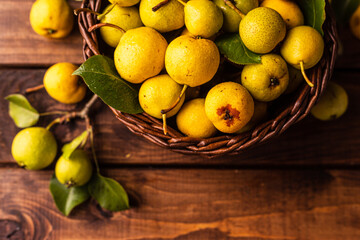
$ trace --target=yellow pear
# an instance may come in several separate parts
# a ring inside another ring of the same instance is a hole
[[[332,120],[336,119],[343,115],[346,111],[348,106],[348,96],[344,88],[338,84],[329,81],[328,85],[323,94],[318,101],[311,110],[311,114],[316,118],[323,121]]]
[[[193,35],[208,38],[212,36],[220,30],[223,24],[223,15],[221,11],[212,1],[208,0],[191,0],[186,3],[184,9],[185,19],[185,23],[186,27]]]
[[[167,74],[163,74],[147,79],[141,86],[139,92],[139,101],[142,108],[146,113],[156,118],[160,119],[163,117],[162,110],[170,107],[176,101],[182,90],[182,86],[177,83]],[[176,114],[180,109],[185,99],[185,95],[183,95],[179,103],[176,107],[166,114],[167,119],[168,118]]]
[[[298,5],[293,1],[289,0],[265,0],[261,3],[261,7],[266,7],[271,8],[277,11],[282,17],[286,24],[288,30],[289,29],[290,29],[297,26],[304,25],[304,17],[302,12]]]
[[[52,163],[55,158],[57,151],[57,144],[55,139],[52,133],[48,130],[44,128],[40,127],[30,127],[22,130],[16,135],[12,143],[12,147],[11,149],[12,155],[15,160],[20,166],[30,170],[37,170],[42,169],[48,166]]]
[[[160,8],[156,11],[153,11],[152,8],[159,4],[163,0],[141,0],[139,10],[141,19],[145,26],[151,27],[155,29],[160,32],[167,32],[178,29],[184,26],[184,8],[182,4],[175,0],[171,0],[165,5]]]
[[[318,31],[313,28],[309,26],[300,26],[290,29],[280,49],[281,54],[287,63],[291,64],[294,68],[301,69],[304,78],[309,85],[309,86],[313,87],[313,83],[309,80],[305,72],[306,69],[311,68],[317,64],[321,59],[323,54],[324,48],[324,41],[322,37]]]
[[[280,55],[273,54],[268,54],[261,56],[261,64],[254,64],[246,65],[243,70],[241,76],[241,82],[243,86],[247,89],[256,100],[265,102],[272,101],[279,97],[287,88],[289,80],[289,75],[287,65]]]
[[[206,115],[205,110],[205,98],[196,98],[184,104],[184,105],[181,109],[177,115],[176,121],[178,129],[187,136],[197,138],[208,138],[214,135],[217,131],[213,124]]]
[[[171,77],[173,79],[180,84],[192,87],[199,86],[211,80],[217,71],[220,63],[220,54],[217,47],[213,41],[206,39],[201,39],[185,35],[183,35],[173,40],[169,45],[166,51],[165,58],[165,66],[168,73]]]
[[[113,6],[109,5],[104,9],[104,14],[100,21],[102,23],[108,23],[113,24],[120,27],[125,31],[139,27],[143,25],[140,18],[138,8],[134,7],[121,7],[117,5]],[[114,48],[117,46],[124,32],[116,28],[107,26],[100,27],[100,32],[103,40],[110,46]],[[109,11],[110,7],[112,9]]]
[[[70,156],[68,159],[61,156],[58,160],[55,166],[55,174],[58,181],[68,187],[79,186],[85,185],[90,179],[92,175],[92,171],[93,167],[90,159],[85,151],[80,149],[76,149]]]
[[[360,39],[360,4],[359,6],[353,14],[350,19],[350,27],[351,31],[356,38],[359,39]]]
[[[155,30],[149,27],[142,27],[128,30],[122,37],[114,53],[114,60],[116,68],[122,78],[132,83],[140,83],[149,78],[159,74],[164,67],[165,52],[168,45],[164,37]]]
[[[224,0],[214,0],[214,3],[220,8],[223,13],[223,27],[224,31],[229,32],[238,32],[239,30],[239,25],[241,20],[241,16],[227,5],[225,4]],[[251,10],[259,6],[258,0],[234,0],[234,5],[244,14],[246,14]]]
[[[36,0],[33,4],[30,13],[30,23],[34,31],[38,34],[46,37],[53,38],[62,38],[68,35],[72,31],[73,25],[73,13],[71,8],[66,0]]]
[[[205,99],[205,110],[206,114],[209,119],[219,131],[226,133],[235,133],[243,127],[249,122],[253,115],[254,111],[254,103],[253,99],[250,94],[241,84],[233,82],[223,82],[213,87],[208,93]]]
[[[73,75],[72,74],[78,67],[71,63],[64,62],[62,63],[58,63],[50,67],[46,72],[43,79],[44,86],[48,94],[54,99],[62,103],[68,104],[72,104],[77,103],[84,99],[86,92],[87,88],[79,76]]]
[[[286,25],[280,14],[274,10],[270,8],[263,7],[259,7],[252,10],[244,17],[240,23],[239,27],[239,31],[240,37],[247,48],[253,52],[263,54],[271,52],[284,38],[286,34]]]

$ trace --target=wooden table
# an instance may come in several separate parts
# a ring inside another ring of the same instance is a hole
[[[40,171],[27,171],[19,168],[12,158],[10,151],[12,139],[18,131],[7,113],[7,102],[2,98],[9,94],[23,91],[27,88],[41,83],[44,72],[53,63],[65,61],[81,64],[82,60],[81,46],[82,42],[79,33],[75,30],[70,37],[63,40],[48,40],[35,34],[30,28],[28,16],[32,0],[2,0],[0,6],[0,120],[0,239],[32,239],[36,240],[49,239],[130,239],[134,240],[157,239],[260,239],[272,240],[276,239],[349,240],[360,239],[360,87],[360,41],[355,39],[345,27],[340,34],[343,45],[343,55],[338,58],[334,80],[340,83],[348,91],[350,102],[348,110],[344,116],[337,120],[329,122],[321,122],[310,116],[292,127],[281,136],[236,157],[225,157],[208,160],[200,157],[177,154],[154,145],[134,135],[116,120],[112,113],[102,102],[98,101],[90,113],[95,127],[96,149],[103,174],[114,178],[122,184],[130,195],[131,210],[110,214],[100,211],[94,202],[87,202],[72,212],[69,218],[63,216],[56,208],[48,189],[50,177],[53,173],[53,167]],[[44,91],[29,95],[29,100],[40,112],[58,110],[81,108],[81,104],[77,106],[65,106],[50,99]],[[60,146],[72,139],[84,129],[84,125],[80,120],[55,128],[55,134]],[[52,117],[48,117],[38,123],[44,126]],[[70,1],[74,7],[80,5],[74,1]]]

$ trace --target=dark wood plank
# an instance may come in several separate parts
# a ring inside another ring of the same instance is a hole
[[[68,62],[79,63],[83,62],[82,53],[82,40],[77,25],[75,25],[73,32],[67,37],[63,39],[50,39],[37,35],[30,26],[29,17],[31,7],[34,0],[2,0],[0,7],[0,65],[28,65],[32,66],[37,65],[48,65],[60,62]],[[81,2],[72,0],[69,2],[73,8],[80,6]]]
[[[352,34],[348,25],[343,25],[345,26],[340,26],[338,27],[339,31],[338,30],[339,36],[339,48],[338,55],[336,63],[336,68],[339,69],[360,69],[360,39],[358,39]]]
[[[301,122],[293,126],[281,136],[253,149],[249,150],[238,156],[217,158],[209,160],[196,156],[190,156],[174,153],[166,149],[161,148],[133,134],[117,120],[109,109],[99,101],[92,111],[95,127],[96,147],[98,155],[102,164],[202,164],[206,165],[211,164],[247,166],[279,166],[306,165],[351,166],[360,164],[360,154],[358,150],[360,146],[360,127],[358,123],[360,119],[360,108],[356,105],[360,102],[359,87],[360,73],[340,72],[335,75],[335,79],[343,85],[349,93],[350,103],[347,113],[341,118],[335,121],[327,122],[321,122],[310,116]],[[2,123],[0,127],[0,163],[8,163],[13,161],[10,154],[12,140],[18,130],[13,123],[7,113],[8,103],[2,98],[11,93],[22,91],[29,87],[40,84],[45,70],[20,70],[0,70],[0,116]],[[42,91],[28,95],[30,102],[41,112],[57,110],[74,110],[76,106],[68,106],[57,103],[48,96],[45,91]],[[84,130],[84,126],[79,120],[67,125],[55,127],[55,133],[60,145],[69,141]],[[48,117],[38,123],[43,126],[50,122],[51,118]],[[77,108],[82,108],[80,104]]]
[[[48,171],[32,172],[19,169],[0,169],[0,239],[25,239],[29,240],[56,239],[152,239],[176,239],[180,240],[191,239],[226,239],[230,240],[251,239],[272,240],[276,239],[351,240],[360,238],[360,178],[357,171],[328,171],[324,170],[312,171],[215,170],[143,169],[126,169],[104,170],[105,175],[114,177],[121,182],[131,196],[132,209],[120,213],[116,213],[110,218],[104,218],[92,203],[88,203],[75,210],[69,218],[62,216],[54,206],[48,188],[48,182],[52,173]],[[13,237],[6,238],[9,234]]]
[[[82,41],[77,26],[70,36],[64,39],[58,40],[50,40],[43,37],[39,36],[32,31],[29,21],[29,14],[31,6],[34,0],[2,0],[0,8],[0,22],[2,23],[0,27],[0,65],[49,65],[57,62],[66,61],[76,63],[80,63],[83,61],[81,49]],[[339,34],[342,44],[342,50],[337,62],[337,68],[348,69],[360,68],[360,40],[356,39],[351,33],[348,26],[347,25],[339,27]],[[70,4],[75,8],[80,6],[80,2],[73,0],[69,0]]]

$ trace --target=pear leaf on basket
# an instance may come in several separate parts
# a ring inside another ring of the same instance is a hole
[[[88,189],[90,194],[100,205],[102,207],[110,211],[120,211],[124,210],[129,209],[129,202],[127,193],[124,189],[118,182],[113,179],[101,176],[98,172],[97,174],[93,174],[93,176],[88,185]]]
[[[76,150],[78,146],[83,145],[86,143],[89,133],[88,131],[84,131],[84,132],[69,143],[64,145],[62,148],[63,155],[62,155],[65,159],[69,159],[72,153]]]
[[[228,34],[220,36],[215,42],[219,49],[220,53],[224,55],[226,59],[236,64],[242,65],[249,64],[257,63],[261,63],[261,55],[255,53],[246,48],[239,35],[239,34],[235,33],[237,34]]]
[[[31,106],[31,105],[28,101],[23,95],[19,94],[13,94],[6,97],[4,98],[9,101],[9,114],[15,123],[16,127],[23,128],[30,127],[34,125],[38,122],[39,116],[40,116],[37,110]]]
[[[326,17],[325,6],[325,0],[299,0],[297,2],[304,16],[305,24],[314,28],[322,35],[324,35],[324,33],[322,27]]]
[[[138,100],[138,90],[136,86],[122,79],[119,75],[115,67],[113,60],[103,55],[98,55],[90,57],[72,74],[81,76],[89,89],[99,96],[106,104],[122,112],[134,114],[143,112]]]
[[[50,184],[49,188],[54,200],[57,207],[65,216],[68,216],[74,207],[75,207],[86,201],[90,196],[89,192],[88,191],[87,185],[76,187],[67,188],[64,184],[61,184],[56,178],[54,174],[50,180]]]

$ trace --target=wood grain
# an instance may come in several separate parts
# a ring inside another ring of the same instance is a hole
[[[0,169],[0,239],[24,239],[28,240],[53,239],[130,239],[135,240],[176,239],[180,240],[189,239],[253,239],[272,240],[276,239],[347,240],[360,239],[360,178],[357,171],[328,171],[324,170],[302,171],[288,170],[284,171],[232,170],[128,169],[104,170],[104,174],[111,176],[121,182],[130,195],[133,209],[114,214],[109,218],[102,216],[93,203],[86,203],[74,211],[69,218],[62,216],[53,204],[48,188],[48,182],[52,173],[48,171],[31,172],[20,169]],[[11,237],[6,238],[10,233]]]
[[[34,66],[38,65],[45,66],[60,62],[70,62],[79,64],[83,62],[82,53],[82,40],[76,24],[74,29],[70,35],[63,39],[50,39],[37,35],[31,28],[29,20],[29,15],[32,4],[35,0],[2,0],[0,6],[0,65],[9,65]],[[73,1],[68,1],[73,8],[80,6],[81,2],[71,0]]]
[[[360,127],[358,123],[360,119],[360,110],[357,103],[360,102],[359,87],[360,73],[354,72],[340,72],[335,75],[335,79],[345,87],[349,94],[350,104],[347,113],[340,119],[329,122],[322,122],[310,117],[292,127],[281,136],[235,157],[224,157],[210,160],[195,156],[188,156],[172,152],[166,149],[161,148],[133,134],[122,125],[105,105],[99,100],[92,111],[93,121],[95,126],[96,150],[102,164],[190,164],[211,165],[218,164],[222,165],[253,166],[280,166],[305,165],[352,166],[360,164],[360,154],[358,150],[360,146]],[[22,92],[27,88],[41,83],[45,70],[41,69],[37,70],[31,69],[8,70],[4,69],[0,71],[0,116],[2,123],[0,127],[0,163],[9,163],[13,162],[10,152],[11,144],[13,138],[18,130],[8,115],[8,103],[2,98],[9,94],[17,92]],[[41,91],[28,95],[29,100],[40,112],[80,109],[84,103],[77,106],[60,104],[50,98],[45,91]],[[70,124],[54,128],[60,146],[70,141],[84,130],[84,126],[81,121],[75,121]],[[47,117],[40,121],[39,125],[45,126],[55,117]]]
[[[34,0],[2,0],[0,7],[0,38],[0,65],[23,66],[32,66],[36,65],[47,66],[59,62],[66,61],[79,64],[83,61],[82,54],[82,39],[76,26],[74,30],[70,36],[60,40],[51,40],[35,34],[31,28],[29,21],[29,14],[31,6]],[[339,35],[341,40],[342,50],[338,59],[337,68],[346,69],[354,69],[360,67],[360,40],[356,39],[351,33],[348,26],[346,25],[339,27]],[[74,0],[68,0],[73,8],[79,7],[81,3]]]
[[[360,39],[358,39],[352,34],[348,25],[343,25],[345,26],[340,26],[338,27],[339,33],[339,47],[338,56],[336,64],[336,68],[339,69],[359,69],[360,67]]]

